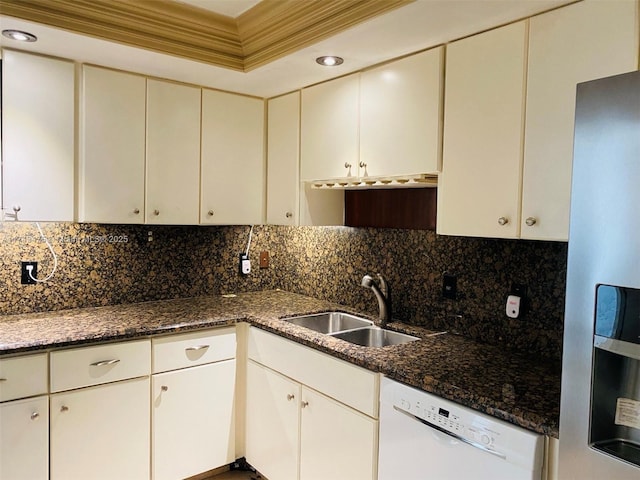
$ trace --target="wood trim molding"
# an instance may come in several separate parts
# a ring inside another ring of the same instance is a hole
[[[239,71],[249,71],[382,14],[416,0],[263,0],[236,19],[170,0],[0,0],[0,14],[6,15],[94,37],[202,62]]]

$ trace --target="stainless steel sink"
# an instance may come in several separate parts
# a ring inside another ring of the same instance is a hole
[[[288,322],[322,333],[328,334],[366,327],[372,326],[374,322],[345,313],[339,312],[328,312],[324,313],[282,319]]]
[[[413,336],[379,328],[375,326],[348,331],[335,333],[332,336],[355,344],[370,347],[381,347],[393,345],[397,345],[419,340],[419,338]]]

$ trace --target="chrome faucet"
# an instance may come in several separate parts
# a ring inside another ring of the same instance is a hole
[[[378,285],[370,275],[365,275],[362,280],[361,285],[372,290],[376,296],[379,304],[379,318],[381,323],[381,327],[385,328],[391,317],[391,299],[388,284],[382,275],[377,274],[378,280]]]

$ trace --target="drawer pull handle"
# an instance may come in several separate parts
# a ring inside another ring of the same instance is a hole
[[[33,412],[30,417],[32,421],[33,420],[37,420],[40,416],[40,414],[36,412]]]
[[[187,347],[185,350],[189,352],[197,351],[209,348],[209,345],[198,345],[200,346],[191,347]]]
[[[60,412],[65,412],[69,411],[69,407],[64,405],[62,407],[61,405]]]
[[[291,394],[287,394],[287,400],[290,401],[294,399],[295,397],[295,395]]]
[[[98,367],[110,365],[113,365],[121,361],[118,359],[113,359],[111,360],[106,360],[93,363],[90,364],[90,366]]]
[[[8,380],[5,378],[0,378],[0,382],[4,382]]]

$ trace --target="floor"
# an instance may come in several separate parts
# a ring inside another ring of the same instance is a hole
[[[208,478],[211,480],[267,480],[259,474],[251,472],[243,471],[230,471],[219,474]]]

